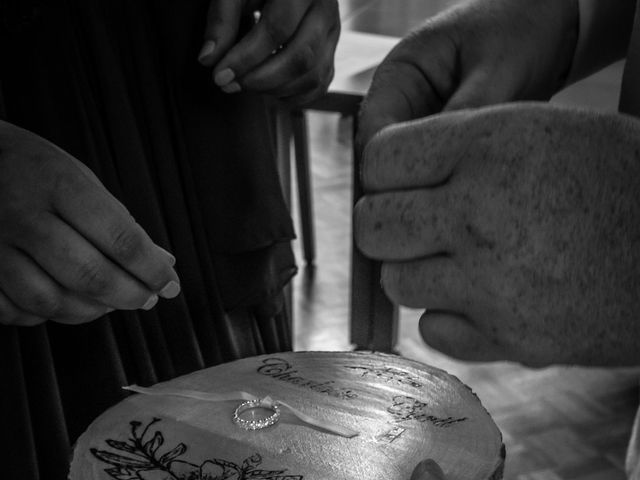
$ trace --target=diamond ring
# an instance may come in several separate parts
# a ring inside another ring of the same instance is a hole
[[[279,420],[280,414],[279,407],[274,403],[268,403],[258,399],[243,402],[236,408],[233,414],[233,421],[239,426],[247,430],[259,430],[270,426],[274,424]],[[255,412],[251,412],[251,410],[262,409],[271,410],[273,413],[265,417],[258,417]],[[251,418],[243,418],[242,415],[245,412],[250,412],[247,416],[253,417]]]

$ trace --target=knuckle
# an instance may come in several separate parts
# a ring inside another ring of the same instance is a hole
[[[284,25],[284,22],[279,22],[274,20],[269,17],[265,17],[263,21],[264,30],[269,42],[270,42],[272,48],[277,48],[284,44],[288,38],[288,34]]]
[[[101,296],[110,293],[111,289],[111,280],[106,272],[102,263],[94,259],[95,260],[88,260],[81,264],[77,269],[76,276],[76,280],[82,291],[95,296]]]
[[[315,51],[310,45],[306,45],[302,48],[301,48],[295,52],[292,62],[294,70],[297,74],[303,74],[308,72],[313,69],[316,64],[317,56]],[[320,75],[317,75],[316,81],[313,83],[320,84]]]
[[[30,294],[29,302],[33,310],[37,314],[46,318],[51,318],[63,315],[63,304],[60,298],[53,293],[44,291],[35,291]]]
[[[143,242],[138,232],[129,228],[120,228],[112,233],[111,245],[115,259],[126,264],[133,262],[141,256],[143,252]]]

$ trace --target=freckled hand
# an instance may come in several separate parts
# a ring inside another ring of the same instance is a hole
[[[628,337],[640,333],[640,324],[632,320],[640,311],[637,293],[640,285],[640,252],[632,239],[639,234],[640,207],[634,200],[640,169],[635,157],[640,130],[637,121],[617,115],[603,115],[534,103],[522,103],[442,114],[389,127],[371,139],[363,155],[362,179],[367,194],[356,206],[354,225],[355,240],[364,254],[383,261],[382,282],[387,295],[397,304],[426,309],[419,326],[426,343],[459,359],[486,361],[504,359],[538,366],[550,363],[626,364],[640,360],[640,354]]]

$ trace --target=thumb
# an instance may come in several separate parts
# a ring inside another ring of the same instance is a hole
[[[428,84],[425,84],[425,76],[409,63],[393,60],[385,60],[377,69],[368,93],[363,103],[360,113],[358,134],[356,138],[356,145],[360,152],[373,136],[385,127],[390,125],[420,118],[440,110],[442,105]]]
[[[444,473],[441,468],[434,460],[430,459],[425,459],[419,463],[415,468],[409,480],[446,480]]]
[[[197,60],[203,65],[207,67],[211,67],[236,43],[243,11],[246,2],[243,0],[211,0],[208,11],[203,43]]]
[[[404,38],[388,55],[376,70],[367,96],[361,109],[357,147],[362,149],[378,131],[391,124],[418,119],[441,111],[444,105],[445,99],[449,98],[455,87],[455,72],[457,57],[457,45],[451,40],[449,14],[445,13],[429,20],[423,27]]]
[[[516,82],[502,82],[496,79],[511,78],[510,72],[505,72],[501,75],[492,69],[478,68],[467,77],[447,102],[443,109],[444,112],[467,109],[473,109],[491,105],[495,105],[513,100],[516,96],[513,84]]]

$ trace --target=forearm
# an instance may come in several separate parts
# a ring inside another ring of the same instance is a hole
[[[580,17],[579,24],[579,34],[570,74],[567,83],[575,82],[625,56],[632,28],[635,11],[635,0],[615,0],[611,1],[595,0],[578,0]]]

